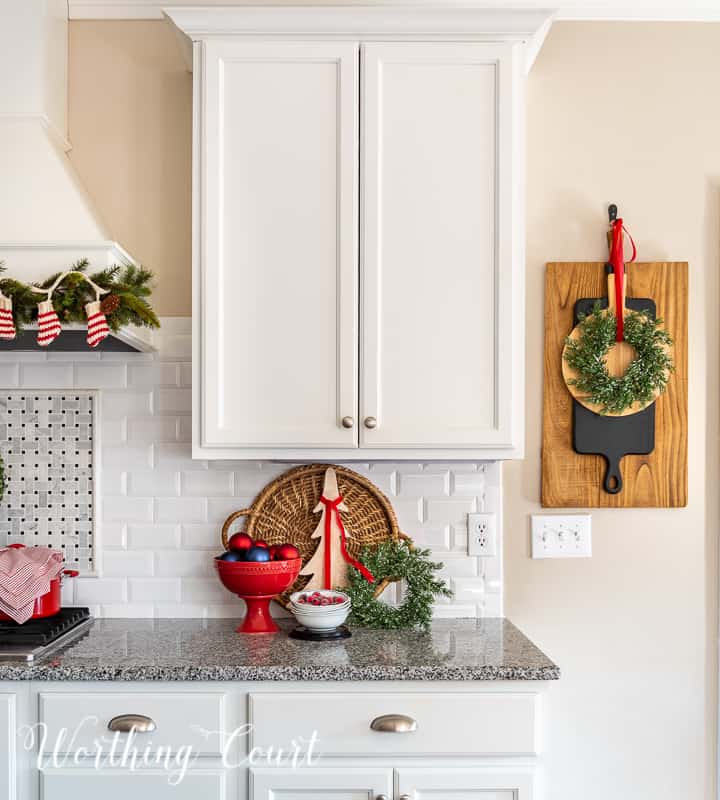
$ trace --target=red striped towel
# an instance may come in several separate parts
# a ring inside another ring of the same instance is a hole
[[[32,616],[35,600],[50,590],[50,582],[61,572],[63,564],[62,554],[49,548],[40,547],[30,548],[0,548],[0,609],[18,623],[24,623]]]

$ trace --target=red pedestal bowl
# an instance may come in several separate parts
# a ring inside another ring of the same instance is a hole
[[[215,558],[215,564],[220,580],[227,589],[241,597],[246,603],[246,613],[243,621],[236,631],[243,633],[273,633],[280,630],[270,615],[269,607],[270,601],[278,594],[286,590],[296,579],[302,564],[302,559],[264,562],[228,562]]]

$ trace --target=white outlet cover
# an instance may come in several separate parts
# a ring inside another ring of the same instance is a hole
[[[532,559],[561,558],[588,558],[592,556],[591,537],[591,514],[576,514],[572,515],[532,515]]]
[[[492,557],[497,555],[497,518],[494,512],[468,513],[468,556]]]

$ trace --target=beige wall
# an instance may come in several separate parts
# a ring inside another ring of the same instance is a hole
[[[546,737],[548,800],[710,800],[714,795],[715,634],[717,617],[718,439],[718,324],[720,253],[720,25],[559,24],[554,27],[531,74],[529,88],[527,319],[527,459],[505,466],[506,613],[558,661],[564,678],[548,692]],[[539,510],[542,373],[543,270],[545,261],[604,258],[604,208],[617,201],[638,244],[641,258],[687,260],[691,264],[689,506],[682,510],[593,511],[593,559],[573,561],[531,561],[528,554],[528,515]],[[157,306],[162,314],[189,314],[189,237],[190,87],[179,53],[163,23],[72,23],[70,117],[74,161],[117,237],[159,275]]]
[[[161,315],[183,315],[190,314],[192,77],[185,66],[178,43],[170,26],[162,22],[112,22],[108,23],[74,22],[70,24],[69,91],[69,132],[73,147],[69,156],[113,236],[138,260],[157,273],[158,280],[153,302]]]

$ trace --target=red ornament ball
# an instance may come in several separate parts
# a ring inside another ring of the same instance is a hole
[[[248,551],[254,544],[253,539],[247,533],[239,532],[230,537],[228,544],[228,550],[236,552],[241,552]]]
[[[278,546],[275,551],[274,558],[276,560],[290,560],[300,558],[300,552],[297,547],[289,543],[285,543]]]
[[[264,548],[269,550],[269,546],[267,542],[263,540],[255,540],[254,542],[254,546]]]

